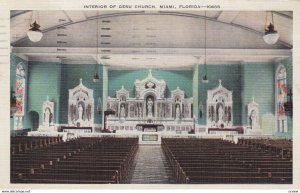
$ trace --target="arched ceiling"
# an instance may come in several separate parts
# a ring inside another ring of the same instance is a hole
[[[34,43],[29,40],[26,35],[33,15],[32,11],[11,11],[11,43],[14,52],[25,56],[32,60],[58,60],[65,63],[83,63],[99,61],[113,68],[145,66],[151,68],[157,65],[162,65],[173,68],[183,68],[187,66],[192,66],[196,63],[202,63],[206,46],[207,52],[207,58],[211,63],[250,60],[270,60],[285,57],[291,52],[293,41],[293,19],[292,12],[274,12],[275,29],[280,33],[280,40],[274,45],[267,45],[263,40],[262,36],[264,32],[266,20],[266,12],[248,11],[207,11],[205,16],[205,11],[179,12],[150,12],[138,11],[134,12],[108,11],[103,12],[95,11],[41,11],[35,12],[44,35],[40,42]]]

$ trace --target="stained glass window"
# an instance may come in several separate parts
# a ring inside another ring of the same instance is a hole
[[[282,65],[280,65],[277,70],[276,73],[276,106],[277,124],[277,132],[287,132],[286,114],[284,104],[286,103],[287,99],[287,95],[286,72],[286,68]]]
[[[15,89],[16,97],[16,104],[17,110],[15,114],[15,116],[24,116],[24,104],[25,88],[25,71],[22,65],[20,64],[18,64],[16,70],[16,85]]]
[[[16,106],[17,110],[15,114],[15,129],[22,129],[23,127],[23,121],[25,101],[25,91],[26,87],[25,82],[26,75],[24,67],[23,68],[22,63],[19,63],[16,68],[15,87],[16,102]]]

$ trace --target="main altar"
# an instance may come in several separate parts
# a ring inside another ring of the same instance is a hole
[[[171,95],[169,99],[166,95],[166,89],[167,85],[165,81],[156,79],[149,70],[148,76],[142,80],[137,80],[134,82],[135,94],[134,98],[129,96],[129,91],[122,86],[120,90],[116,91],[116,97],[107,97],[107,108],[115,111],[115,115],[109,115],[107,119],[107,128],[118,132],[125,131],[144,131],[144,128],[149,129],[153,124],[155,131],[174,132],[179,133],[184,132],[188,132],[194,129],[193,110],[193,97],[187,98],[185,96],[185,92],[178,87],[175,90],[171,91]]]

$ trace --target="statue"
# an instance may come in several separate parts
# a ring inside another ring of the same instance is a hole
[[[83,119],[83,108],[81,104],[79,104],[78,109],[78,120],[76,121],[82,121]]]
[[[50,124],[50,119],[51,113],[49,109],[50,108],[46,108],[44,115],[44,122],[45,126],[49,126]]]
[[[218,122],[220,126],[223,122],[224,112],[222,105],[220,105],[218,109]]]
[[[180,118],[180,112],[179,105],[177,105],[176,108],[176,120],[179,120]]]
[[[255,111],[252,111],[252,112],[250,116],[251,129],[257,129],[257,116]]]
[[[150,98],[148,98],[147,105],[148,117],[153,117],[152,106],[153,108],[153,100]]]
[[[248,104],[248,115],[247,113],[248,121],[248,127],[246,128],[250,129],[246,132],[249,134],[258,134],[258,135],[262,134],[260,130],[259,119],[259,105],[254,101],[254,97],[253,96],[252,102]]]
[[[125,111],[124,104],[122,104],[121,107],[120,112],[120,116],[121,118],[125,118]]]

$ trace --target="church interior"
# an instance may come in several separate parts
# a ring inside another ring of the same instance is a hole
[[[14,10],[10,16],[10,89],[10,183],[53,184],[293,184],[293,11],[287,11],[126,11]]]

